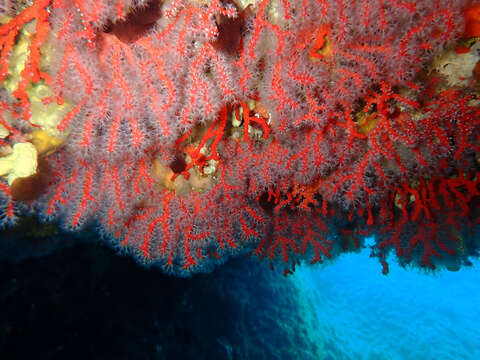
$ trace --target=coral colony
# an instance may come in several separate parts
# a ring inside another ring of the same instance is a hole
[[[395,256],[402,265],[455,270],[479,254],[480,202],[480,17],[480,2],[464,0],[65,0],[5,1],[1,2],[0,49],[1,223],[8,226],[20,217],[33,214],[46,221],[55,221],[69,231],[97,225],[101,237],[146,265],[157,265],[179,276],[206,270],[233,255],[259,256],[289,274],[299,262],[317,263],[365,246],[365,238],[374,236],[371,252],[388,272],[387,256]]]

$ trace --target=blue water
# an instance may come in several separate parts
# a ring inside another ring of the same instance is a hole
[[[302,296],[307,306],[313,308],[312,314],[315,325],[311,332],[323,339],[326,359],[367,359],[376,360],[391,359],[480,360],[480,262],[476,262],[473,268],[463,269],[457,272],[444,272],[434,275],[411,269],[407,271],[390,261],[390,273],[386,276],[381,275],[381,268],[377,261],[368,257],[367,249],[360,254],[346,254],[334,264],[323,268],[301,266],[293,277],[303,291]]]

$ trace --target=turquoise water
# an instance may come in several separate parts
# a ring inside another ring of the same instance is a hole
[[[480,359],[480,262],[476,262],[473,268],[463,269],[457,272],[444,272],[434,275],[411,269],[407,271],[390,261],[390,272],[388,276],[383,276],[377,260],[367,257],[370,253],[366,250],[360,254],[346,254],[334,264],[323,268],[301,266],[293,277],[304,292],[302,296],[309,307],[313,307],[313,313],[315,328],[311,331],[325,340],[324,350],[327,359],[395,359],[476,360]]]

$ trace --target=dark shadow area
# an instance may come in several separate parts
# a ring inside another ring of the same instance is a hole
[[[247,259],[231,261],[210,274],[198,275],[186,279],[166,276],[157,268],[148,269],[140,266],[127,257],[116,255],[108,248],[90,243],[84,243],[57,250],[48,255],[24,259],[16,263],[0,262],[0,359],[11,359],[148,359],[319,359],[320,345],[309,337],[307,319],[293,282],[283,277],[280,271],[269,271],[267,264]]]

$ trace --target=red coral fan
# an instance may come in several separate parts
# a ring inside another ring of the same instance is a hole
[[[11,188],[1,183],[9,218],[16,207],[58,220],[68,229],[77,229],[89,223],[99,224],[102,232],[116,247],[134,255],[141,263],[161,265],[179,275],[204,270],[232,254],[249,253],[283,263],[286,274],[302,258],[314,263],[361,246],[366,235],[377,235],[371,254],[378,256],[387,272],[386,257],[392,249],[403,263],[414,262],[431,267],[443,263],[452,268],[476,252],[477,244],[465,229],[475,232],[478,221],[479,178],[478,171],[480,112],[475,88],[447,88],[440,76],[429,72],[433,57],[451,49],[464,32],[464,9],[470,1],[353,0],[280,1],[264,0],[243,8],[240,3],[225,1],[36,1],[0,28],[3,77],[8,73],[8,57],[21,26],[36,18],[36,28],[22,80],[14,94],[2,93],[2,113],[15,112],[2,122],[26,141],[32,128],[28,85],[40,81],[47,83],[55,95],[43,101],[73,104],[56,129],[67,134],[63,146],[47,156],[50,182],[43,196],[26,203],[11,202]],[[54,50],[48,62],[40,65],[42,44]]]
[[[212,41],[214,25],[213,13],[232,17],[235,13],[233,8],[212,4],[207,8],[192,4],[173,4],[160,10],[159,5],[153,2],[145,8],[132,7],[130,15],[120,21],[104,14],[107,10],[96,2],[89,6],[84,1],[79,11],[74,11],[75,5],[59,7],[52,18],[52,30],[59,34],[54,40],[59,58],[51,64],[57,94],[76,103],[75,116],[66,118],[59,128],[68,128],[75,132],[68,144],[85,153],[100,151],[110,157],[123,157],[126,150],[136,157],[153,146],[171,144],[197,122],[212,120],[222,104],[232,101],[236,82],[235,72],[228,57],[215,51]],[[86,19],[95,17],[95,21],[91,20],[85,25]]]

